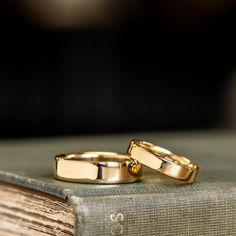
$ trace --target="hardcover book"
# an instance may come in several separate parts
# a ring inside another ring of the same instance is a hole
[[[169,236],[184,235],[236,235],[236,159],[235,155],[236,139],[236,133],[217,131],[202,132],[165,133],[159,134],[154,133],[98,136],[88,136],[68,138],[56,138],[0,141],[0,235],[64,235],[129,235],[133,236],[140,235],[164,235]],[[55,154],[83,151],[112,151],[125,153],[129,142],[133,138],[146,140],[185,156],[201,166],[195,184],[185,184],[145,168],[142,180],[138,183],[105,185],[70,183],[53,179],[53,162]]]

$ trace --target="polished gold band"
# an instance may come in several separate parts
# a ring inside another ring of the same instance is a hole
[[[127,155],[111,152],[80,152],[82,153],[67,154],[63,154],[55,156],[55,160],[54,177],[57,179],[71,182],[90,183],[112,184],[113,183],[127,183],[136,182],[140,180],[142,173],[142,165],[136,162],[131,160]]]
[[[198,172],[199,167],[188,159],[182,156],[177,155],[165,149],[148,142],[137,140],[134,139],[130,142],[127,153],[133,159],[144,165],[162,173],[169,176],[183,181],[194,182],[196,176]]]

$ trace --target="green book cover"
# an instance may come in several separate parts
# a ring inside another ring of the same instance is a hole
[[[163,133],[112,135],[75,137],[67,138],[56,138],[0,141],[0,181],[13,184],[35,190],[61,198],[68,202],[74,210],[76,218],[75,225],[75,235],[129,235],[133,236],[140,235],[164,235],[169,236],[184,235],[236,235],[236,157],[235,153],[236,141],[236,133],[217,131],[203,132]],[[53,162],[55,154],[82,151],[108,151],[125,152],[129,142],[132,138],[145,139],[189,158],[201,167],[195,184],[183,184],[145,168],[143,179],[140,183],[112,185],[78,184],[60,181],[53,178]]]

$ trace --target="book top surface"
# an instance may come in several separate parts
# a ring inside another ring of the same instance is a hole
[[[236,157],[235,153],[236,141],[236,133],[231,132],[213,131],[203,132],[161,133],[154,133],[93,136],[88,136],[61,138],[33,139],[21,140],[4,140],[0,141],[0,181],[8,182],[54,195],[65,199],[73,196],[84,197],[148,194],[171,194],[188,195],[205,192],[231,192],[236,190]],[[109,185],[81,184],[65,182],[53,179],[53,167],[54,155],[62,153],[69,153],[81,151],[113,151],[125,153],[129,142],[133,138],[143,139],[187,157],[199,165],[200,169],[196,183],[192,184],[182,184],[146,168],[144,172],[143,180],[138,183],[129,184]]]
[[[235,154],[236,140],[236,133],[217,131],[201,131],[196,132],[170,133],[155,133],[114,135],[90,136],[67,138],[32,139],[20,140],[4,140],[0,141],[0,180],[45,192],[65,199],[71,196],[86,197],[121,195],[144,194],[156,194],[177,193],[182,194],[186,193],[193,194],[197,191],[230,191],[236,188],[236,158]],[[83,151],[113,151],[125,153],[127,148],[128,142],[133,138],[137,138],[152,142],[158,145],[166,148],[174,152],[188,157],[200,166],[200,170],[195,183],[184,185],[177,182],[169,178],[148,169],[144,170],[143,180],[139,183],[114,185],[79,184],[60,181],[53,178],[53,163],[55,154]]]

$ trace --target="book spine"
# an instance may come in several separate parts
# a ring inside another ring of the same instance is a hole
[[[236,190],[225,192],[188,192],[186,193],[182,192],[171,194],[172,193],[131,195],[95,197],[88,197],[84,198],[72,197],[70,199],[75,208],[77,221],[76,224],[76,235],[83,236],[90,236],[101,235],[105,236],[112,235],[127,235],[131,236],[144,235],[150,236],[155,235],[177,236],[202,235],[212,236],[219,235],[236,235]]]

